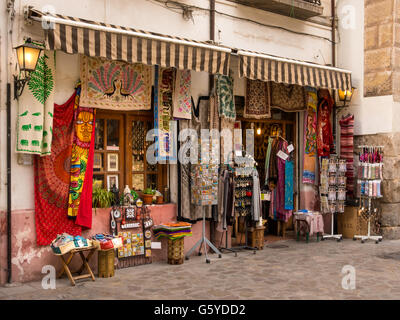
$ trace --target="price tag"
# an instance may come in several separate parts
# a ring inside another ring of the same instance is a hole
[[[161,249],[161,242],[151,242],[151,249]]]
[[[286,161],[288,157],[289,156],[285,153],[281,151],[280,150],[277,154],[277,156],[281,158],[281,159]]]
[[[271,193],[267,192],[268,193],[261,193],[260,196],[262,201],[270,201]]]
[[[294,148],[293,144],[290,144],[287,148],[289,153],[291,153],[294,149]]]

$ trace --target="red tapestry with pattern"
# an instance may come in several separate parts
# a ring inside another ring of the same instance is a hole
[[[75,224],[73,220],[68,219],[67,213],[68,209],[68,200],[70,181],[70,173],[71,151],[73,135],[73,119],[75,99],[79,98],[76,91],[65,104],[61,105],[54,104],[53,127],[53,139],[51,155],[41,157],[35,155],[34,164],[34,168],[35,180],[34,184],[35,194],[35,219],[37,239],[37,245],[49,245],[57,235],[65,232],[74,236],[81,234],[81,227]]]

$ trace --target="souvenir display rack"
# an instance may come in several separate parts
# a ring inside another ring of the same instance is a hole
[[[321,210],[323,214],[331,213],[331,235],[323,235],[321,240],[330,239],[336,239],[339,243],[343,238],[342,234],[334,234],[334,216],[335,214],[344,212],[344,206],[346,198],[346,179],[345,175],[346,171],[346,161],[342,159],[338,159],[336,155],[331,155],[330,158],[323,158],[321,161],[320,188]]]
[[[383,177],[383,146],[359,146],[360,151],[359,156],[358,176],[357,185],[357,195],[360,201],[360,206],[359,213],[364,219],[368,221],[368,232],[366,236],[358,235],[353,236],[353,240],[360,240],[362,244],[367,240],[374,240],[376,244],[383,240],[382,236],[371,236],[371,221],[373,217],[377,215],[379,211],[378,204],[379,199],[382,198],[381,188],[381,184]]]
[[[199,164],[195,165],[191,177],[192,185],[196,187],[192,188],[192,195],[193,193],[192,202],[193,204],[202,206],[202,234],[200,240],[189,250],[185,256],[185,259],[188,260],[191,254],[199,247],[198,255],[201,256],[201,249],[203,244],[204,251],[206,258],[206,263],[210,263],[211,261],[208,256],[207,245],[216,253],[218,254],[218,258],[222,258],[222,254],[206,236],[205,225],[206,225],[205,216],[205,205],[216,205],[218,202],[218,159],[212,154],[213,149],[207,141],[202,143],[200,138],[198,143],[201,147],[201,154],[211,154],[207,151],[211,151],[212,156],[208,160],[200,158]]]

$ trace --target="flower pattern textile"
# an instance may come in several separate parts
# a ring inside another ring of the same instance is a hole
[[[232,121],[236,119],[236,113],[234,100],[233,89],[233,78],[227,76],[221,75],[216,75],[216,89],[218,100],[219,113],[220,117],[222,117]]]
[[[81,72],[82,90],[80,100],[80,106],[83,107],[125,111],[136,110],[151,110],[151,92],[152,82],[151,67],[143,64],[131,64],[119,61],[112,61],[100,58],[94,58],[83,56],[81,58]]]
[[[68,207],[68,200],[70,181],[71,150],[73,137],[73,118],[75,99],[78,97],[76,91],[65,104],[61,105],[54,104],[54,112],[52,152],[49,156],[43,157],[36,156],[34,159],[34,172],[35,178],[34,182],[35,202],[35,220],[37,240],[37,245],[48,245],[56,238],[58,234],[67,233],[75,236],[81,234],[81,227],[67,217]]]
[[[246,90],[246,98],[244,114],[244,118],[254,118],[258,119],[271,117],[270,100],[269,83],[264,81],[254,80],[247,79]]]
[[[316,180],[316,175],[315,175],[317,159],[317,137],[316,133],[317,127],[317,91],[313,88],[307,87],[307,110],[305,115],[304,128],[304,142],[303,165],[303,183],[314,184]]]
[[[177,69],[176,73],[176,77],[174,94],[173,117],[181,119],[191,119],[192,108],[191,101],[191,70],[186,70],[182,71]]]

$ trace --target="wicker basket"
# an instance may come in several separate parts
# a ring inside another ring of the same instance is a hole
[[[114,262],[115,256],[114,249],[109,249],[111,250],[104,250],[98,251],[98,276],[104,278],[113,277],[114,275]]]
[[[174,264],[172,265],[183,264],[184,262],[184,238],[174,240],[168,239],[168,264]]]

